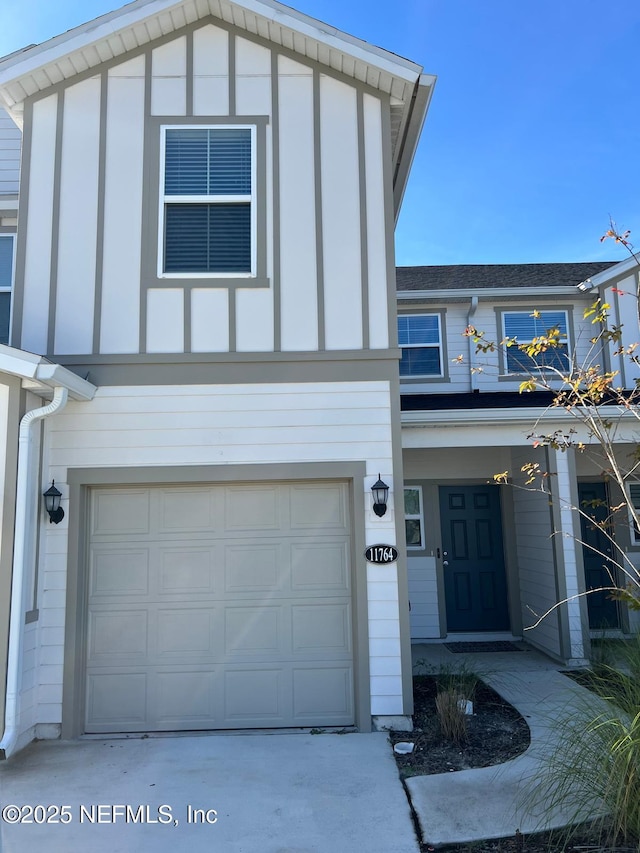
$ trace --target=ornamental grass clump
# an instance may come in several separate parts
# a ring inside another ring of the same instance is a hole
[[[467,732],[467,720],[466,707],[467,701],[473,701],[479,677],[464,664],[458,668],[442,667],[436,677],[437,684],[436,709],[443,737],[455,743],[461,743],[466,740]]]
[[[555,746],[538,781],[535,794],[527,808],[536,812],[561,809],[570,825],[566,832],[570,839],[578,824],[591,820],[603,843],[618,844],[640,851],[640,634],[633,641],[624,644],[616,643],[614,663],[601,661],[593,670],[580,677],[580,682],[589,689],[562,718],[552,725]]]

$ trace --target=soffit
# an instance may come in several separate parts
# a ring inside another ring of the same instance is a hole
[[[135,0],[130,4],[41,44],[29,47],[0,61],[0,96],[16,119],[25,99],[101,64],[121,56],[205,18],[212,16],[247,32],[261,37],[383,92],[406,104],[409,100],[421,70],[418,65],[339,31],[272,0],[178,0]]]

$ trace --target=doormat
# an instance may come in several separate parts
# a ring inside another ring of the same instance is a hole
[[[525,652],[524,644],[518,644],[508,641],[488,641],[486,642],[461,642],[443,643],[444,647],[453,653],[479,653],[502,652]]]

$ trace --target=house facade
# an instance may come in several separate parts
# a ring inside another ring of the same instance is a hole
[[[549,409],[553,392],[519,393],[520,382],[536,372],[536,364],[517,348],[499,345],[508,336],[524,344],[554,326],[560,330],[562,344],[546,355],[550,367],[593,362],[618,372],[622,387],[635,388],[635,371],[615,351],[593,352],[593,323],[583,315],[598,296],[611,305],[611,323],[622,325],[625,345],[638,341],[637,265],[633,259],[621,263],[533,264],[398,268],[398,334],[401,346],[402,438],[412,640],[523,638],[550,656],[571,664],[582,664],[590,655],[590,639],[604,633],[619,637],[638,629],[638,616],[603,593],[583,594],[612,583],[602,556],[612,545],[576,511],[595,502],[616,506],[621,498],[605,473],[608,466],[585,434],[576,436],[587,444],[586,452],[532,446],[538,422],[546,433],[580,426],[562,409]],[[620,513],[612,535],[634,565],[640,567],[640,541],[632,525]],[[623,420],[616,427],[617,451],[627,470],[630,447],[638,442],[635,428]],[[526,483],[529,462],[549,473],[550,495]],[[473,326],[496,344],[494,351],[478,353],[473,338],[464,335]],[[493,476],[500,474],[508,481],[500,485]]]
[[[434,82],[419,66],[320,24],[272,0],[138,0],[117,11],[0,62],[0,99],[22,133],[21,188],[15,252],[10,346],[0,347],[7,474],[3,523],[2,584],[12,583],[11,618],[5,611],[7,671],[2,752],[5,757],[35,737],[73,737],[89,733],[259,728],[407,726],[412,709],[409,617],[403,519],[393,229]],[[367,564],[364,548],[379,542],[400,547],[399,560],[389,565]],[[62,495],[63,520],[51,524],[40,496],[52,484]],[[370,487],[380,476],[390,487],[387,513],[374,514]]]

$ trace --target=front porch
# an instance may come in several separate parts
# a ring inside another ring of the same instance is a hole
[[[617,497],[603,480],[600,469],[582,455],[545,448],[534,449],[523,441],[523,435],[494,425],[505,441],[500,445],[453,446],[453,440],[469,430],[449,430],[447,446],[416,447],[416,430],[406,430],[403,455],[411,629],[412,642],[525,639],[528,644],[561,663],[582,666],[590,657],[590,637],[603,635],[604,629],[622,636],[638,629],[638,619],[603,593],[585,594],[587,589],[610,584],[604,561],[592,548],[607,552],[608,540],[598,541],[598,530],[581,519],[576,507],[603,494],[608,504]],[[614,536],[633,561],[640,547],[631,541],[629,525],[621,522],[615,526]],[[527,485],[522,466],[534,461],[547,473],[544,492],[539,482]],[[421,430],[422,438],[438,436],[444,442],[444,430]],[[507,481],[497,485],[493,475],[509,472]]]

